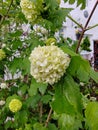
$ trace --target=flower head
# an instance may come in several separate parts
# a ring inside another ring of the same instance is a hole
[[[31,66],[31,74],[37,81],[38,82],[48,83],[52,85],[53,84],[58,81],[61,77],[65,73],[68,66],[69,66],[70,60],[70,59],[67,54],[64,53],[59,47],[52,45],[50,46],[42,46],[44,47],[39,46],[34,49],[31,54],[29,60],[30,58]]]
[[[38,17],[36,16],[40,16],[40,13],[42,9],[42,4],[43,0],[40,0],[39,4],[38,4],[35,2],[28,0],[21,0],[20,5],[22,9],[22,13],[23,12],[25,16],[28,21],[32,22],[36,21]]]
[[[9,107],[10,111],[15,112],[19,111],[20,110],[22,106],[22,102],[20,100],[16,99],[12,99],[10,103],[9,102]]]
[[[1,48],[0,50],[0,61],[4,59],[6,57],[5,53]]]

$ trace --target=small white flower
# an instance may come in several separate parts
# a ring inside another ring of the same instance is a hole
[[[2,48],[6,47],[6,44],[2,44]]]
[[[66,71],[67,67],[69,66],[70,60],[69,56],[62,51],[59,47],[52,45],[50,46],[42,46],[44,47],[39,46],[34,49],[31,54],[29,60],[30,58],[31,66],[31,74],[37,81],[38,82],[48,83],[52,85],[53,84],[57,82]]]
[[[5,102],[4,100],[0,100],[0,106],[2,106],[6,103]]]
[[[80,82],[80,85],[82,86],[86,85],[82,82]]]
[[[46,35],[44,36],[48,35],[48,30],[45,28],[39,25],[34,25],[33,30],[34,28],[34,30],[37,34],[37,35],[41,36]]]
[[[92,101],[96,101],[96,97],[90,97],[91,102]]]
[[[6,118],[5,122],[6,124],[9,120],[10,121],[14,122],[15,119],[11,117],[7,116],[7,118]]]
[[[22,96],[22,94],[21,90],[17,92],[19,96]]]
[[[8,87],[6,83],[1,83],[0,86],[1,89],[6,89]]]

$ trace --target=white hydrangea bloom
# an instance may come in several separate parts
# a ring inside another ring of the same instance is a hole
[[[50,46],[42,46],[44,47],[39,46],[34,49],[31,54],[29,60],[30,58],[31,66],[31,74],[37,81],[38,82],[48,83],[52,85],[53,84],[57,82],[66,71],[67,67],[69,66],[70,60],[70,59],[67,54],[64,53],[59,47],[52,45]]]
[[[8,87],[6,83],[1,83],[0,86],[1,89],[6,89]]]
[[[35,3],[29,0],[21,0],[20,5],[22,9],[22,13],[23,12],[25,16],[28,21],[32,22],[36,20],[38,15],[40,15],[40,10],[39,12],[37,5],[36,7]],[[41,0],[41,1],[42,1],[43,0]],[[39,6],[40,6],[40,5],[39,4]]]

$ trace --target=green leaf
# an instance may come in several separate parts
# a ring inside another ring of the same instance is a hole
[[[16,39],[10,43],[12,44],[12,49],[15,50],[19,48],[20,47],[22,47],[22,42],[18,39],[19,40]]]
[[[85,0],[64,0],[64,2],[68,2],[69,1],[70,4],[75,4],[73,3],[77,2],[77,6],[81,5],[81,9],[84,9],[86,5],[86,1]]]
[[[80,66],[77,71],[77,76],[80,80],[80,81],[84,82],[88,82],[90,78],[90,76],[88,72],[86,71],[84,71],[84,66],[80,65]]]
[[[31,83],[29,91],[28,89],[29,96],[33,96],[37,94],[37,90],[39,86],[39,82],[38,84],[34,78],[32,78],[32,82]]]
[[[75,83],[75,82],[71,76],[69,75],[67,75],[64,80],[64,85],[63,83],[64,91],[63,90],[64,94],[69,102],[70,104],[74,106],[74,110],[79,113],[82,113],[82,107],[83,109],[82,100],[82,95],[81,95],[79,87],[77,83]]]
[[[98,72],[94,71],[91,67],[90,72],[90,76],[97,84],[98,82]]]
[[[25,124],[25,129],[23,130],[32,130],[32,128],[31,124]]]
[[[55,10],[58,6],[58,4],[56,0],[45,0],[46,5],[50,7],[48,8],[52,11]]]
[[[85,113],[87,126],[88,126],[90,130],[98,130],[98,102],[89,102],[86,108]]]
[[[64,45],[60,47],[63,51],[71,56],[78,56],[78,54],[77,54],[71,50],[71,49],[66,46],[64,46]]]
[[[58,122],[60,129],[61,130],[79,130],[80,127],[81,129],[81,120],[76,118],[75,116],[70,115],[66,114],[62,114],[59,119]]]
[[[41,93],[42,94],[44,94],[47,88],[47,84],[40,83],[36,82],[36,81],[33,77],[32,79],[32,83],[31,81],[30,89],[28,91],[30,96],[36,95],[38,90],[38,88]]]
[[[19,69],[20,71],[22,64],[22,60],[24,59],[20,58],[14,58],[13,61],[10,62],[9,67],[9,68],[12,73],[12,74],[16,73],[17,69]]]
[[[48,84],[46,84],[40,83],[39,88],[39,92],[43,95],[46,91]]]
[[[84,9],[86,6],[86,1],[84,0],[77,0],[77,6],[81,5],[82,3],[81,9]]]
[[[35,94],[37,95],[27,98],[27,99],[25,103],[27,107],[29,107],[33,108],[37,107],[38,103],[40,99],[40,95],[39,94]]]
[[[50,103],[48,102],[52,99],[51,95],[46,95],[42,96],[42,97],[41,101],[45,104]]]
[[[20,111],[16,113],[15,114],[15,121],[19,123],[17,124],[21,124],[22,125],[26,123],[28,119],[28,114],[26,110],[22,110],[24,111]]]
[[[75,0],[69,0],[69,4],[74,4]]]
[[[68,74],[69,73],[73,76],[78,78],[80,81],[84,82],[88,82],[90,78],[90,67],[91,69],[89,62],[81,57],[82,56],[76,55],[78,56],[72,56],[71,58],[71,62],[69,66],[67,72],[68,70]]]
[[[21,30],[17,30],[17,31],[13,33],[9,33],[11,37],[18,37],[22,35],[22,31]]]
[[[49,130],[42,125],[43,124],[37,123],[35,124],[34,124],[33,128],[34,126],[34,130]]]
[[[53,124],[49,123],[48,126],[48,130],[58,130],[55,125],[56,124]]]
[[[69,8],[65,9],[67,8],[60,8],[60,9],[53,11],[49,19],[53,24],[54,27],[57,28],[61,28],[63,21],[65,21],[65,18],[72,9],[67,9]]]
[[[63,84],[59,82],[60,83],[56,84],[55,89],[55,93],[53,102],[51,103],[52,107],[53,110],[58,114],[66,113],[69,114],[74,114],[75,111],[73,105],[69,104],[71,103],[69,102],[64,94],[63,88]]]
[[[19,92],[20,90],[22,94],[25,94],[28,88],[28,87],[25,83],[23,86],[19,88]]]
[[[30,62],[28,56],[26,59],[25,57],[22,61],[22,66],[21,66],[23,74],[25,75],[26,74],[30,74]]]

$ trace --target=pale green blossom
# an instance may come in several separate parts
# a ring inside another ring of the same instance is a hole
[[[37,20],[38,16],[40,16],[40,12],[42,8],[42,4],[43,0],[40,1],[39,5],[35,4],[37,3],[29,0],[21,0],[20,5],[22,9],[22,11],[28,21],[33,22]]]
[[[16,99],[12,99],[10,103],[9,102],[9,107],[10,111],[15,112],[19,111],[20,110],[22,106],[22,102],[20,100]]]
[[[38,82],[48,83],[52,85],[53,84],[57,82],[66,71],[67,67],[69,66],[70,60],[69,56],[62,51],[59,47],[52,45],[50,46],[42,46],[44,47],[39,46],[34,49],[31,54],[29,60],[30,58],[31,66],[31,74],[37,81]]]

